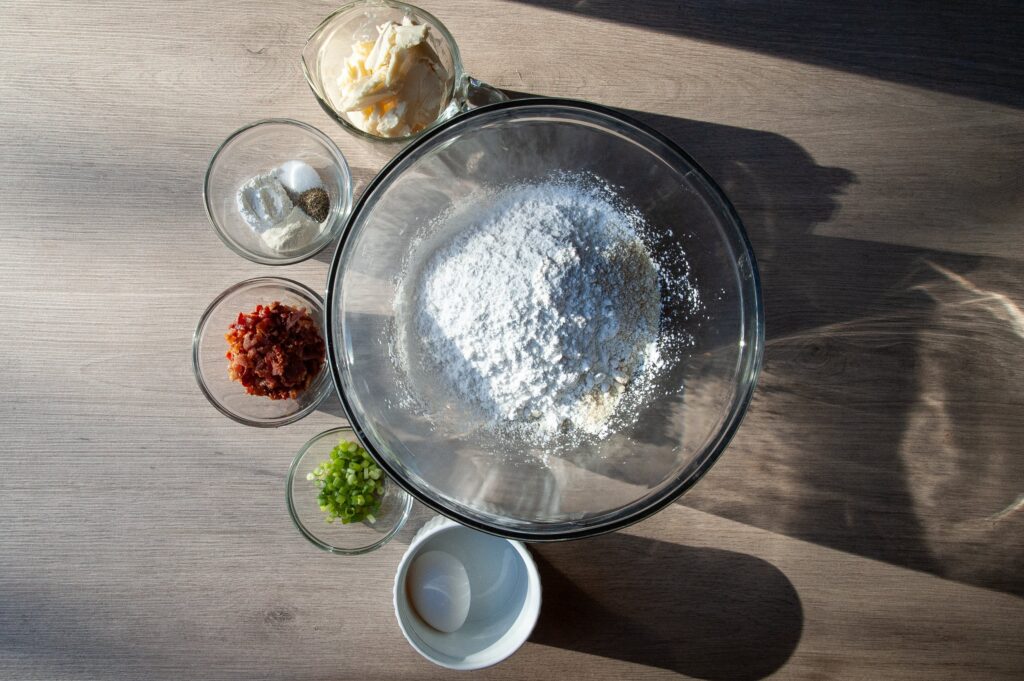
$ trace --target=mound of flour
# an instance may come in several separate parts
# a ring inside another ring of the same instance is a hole
[[[463,229],[433,252],[412,281],[403,282],[408,301],[407,333],[414,333],[420,359],[427,370],[439,376],[452,395],[482,415],[493,426],[513,429],[535,441],[546,441],[556,434],[575,431],[601,437],[611,434],[611,422],[625,395],[640,389],[658,364],[658,334],[661,309],[658,271],[635,228],[636,219],[617,209],[600,189],[568,181],[510,188],[480,203]]]

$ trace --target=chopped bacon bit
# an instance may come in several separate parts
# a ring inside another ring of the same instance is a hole
[[[229,361],[229,377],[243,384],[248,394],[276,399],[296,398],[308,388],[324,365],[325,345],[320,330],[308,311],[303,308],[294,308],[276,301],[268,305],[257,305],[253,313],[240,313],[236,322],[230,325],[225,337],[230,345],[226,356]]]

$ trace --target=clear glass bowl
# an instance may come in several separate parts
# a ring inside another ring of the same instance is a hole
[[[230,379],[228,374],[229,364],[225,356],[229,346],[224,337],[239,313],[253,311],[257,305],[277,302],[307,309],[321,329],[325,329],[324,310],[322,300],[314,291],[299,283],[285,278],[261,277],[240,282],[220,294],[203,313],[193,337],[193,369],[198,385],[212,405],[225,415],[243,424],[258,427],[276,427],[297,421],[314,410],[331,391],[332,386],[326,361],[320,372],[309,387],[296,399],[272,400],[266,397],[249,395],[239,382]]]
[[[403,144],[421,135],[422,131],[403,137],[381,137],[365,132],[354,125],[346,113],[335,110],[328,92],[328,83],[337,78],[341,65],[350,55],[353,42],[377,40],[377,26],[388,21],[399,23],[405,18],[431,28],[428,42],[440,59],[441,65],[449,76],[445,86],[447,92],[433,124],[427,129],[473,106],[506,100],[507,96],[501,91],[468,75],[464,69],[457,43],[450,32],[437,17],[422,9],[397,0],[357,0],[338,9],[325,18],[309,37],[302,51],[302,68],[306,81],[323,110],[352,135],[377,143],[390,143]]]
[[[661,509],[698,481],[723,451],[739,425],[753,391],[764,353],[764,318],[755,258],[737,213],[711,178],[678,146],[655,131],[618,112],[587,103],[549,99],[526,99],[480,108],[446,122],[404,148],[367,187],[354,210],[333,261],[327,291],[328,346],[333,375],[349,420],[364,445],[395,480],[426,505],[470,527],[512,538],[535,541],[578,538],[623,527]],[[492,436],[465,410],[438,399],[412,410],[406,395],[444,394],[429,375],[410,377],[393,361],[390,342],[397,324],[393,302],[404,264],[417,254],[414,237],[448,209],[472,200],[481,188],[540,181],[563,172],[597,175],[643,215],[651,232],[646,244],[656,262],[673,268],[671,255],[682,249],[704,306],[695,314],[677,296],[662,294],[663,334],[690,334],[693,343],[661,348],[668,366],[654,380],[654,398],[647,401],[635,423],[606,438],[556,452],[531,449]]]
[[[322,249],[339,234],[350,211],[352,198],[352,180],[347,161],[332,140],[319,130],[302,122],[286,119],[269,119],[252,123],[232,133],[220,146],[211,159],[204,181],[204,202],[209,219],[219,237],[232,250],[246,259],[266,265],[288,265],[307,259]],[[268,172],[288,161],[304,161],[318,172],[330,199],[330,209],[319,236],[301,249],[280,253],[268,247],[243,219],[237,207],[237,193],[240,187],[256,175]]]
[[[384,496],[380,510],[375,516],[375,522],[342,524],[339,520],[328,524],[317,502],[318,488],[307,477],[319,464],[328,459],[331,451],[342,440],[357,442],[350,427],[339,427],[317,434],[301,448],[289,468],[286,485],[286,499],[290,516],[301,534],[317,547],[335,554],[356,555],[370,552],[380,547],[393,538],[404,525],[410,516],[413,499],[392,481],[386,479]]]

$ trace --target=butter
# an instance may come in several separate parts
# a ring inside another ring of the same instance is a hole
[[[327,93],[333,107],[339,112],[346,113],[353,125],[367,133],[382,137],[401,137],[417,133],[432,124],[447,104],[450,74],[441,63],[440,58],[427,41],[430,31],[430,26],[414,23],[406,16],[400,24],[390,21],[378,26],[377,41],[363,41],[354,43],[333,84],[328,81]]]

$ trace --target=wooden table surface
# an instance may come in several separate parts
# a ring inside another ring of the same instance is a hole
[[[543,572],[544,607],[536,633],[513,659],[475,676],[489,679],[626,678],[986,679],[1024,676],[1024,232],[1024,23],[1019,3],[934,3],[926,10],[897,3],[776,3],[422,0],[457,35],[470,73],[508,90],[586,99],[632,111],[682,144],[720,181],[740,211],[762,268],[767,314],[766,365],[749,414],[725,457],[697,488],[662,513],[621,533],[587,541],[533,547]],[[293,528],[283,505],[284,474],[294,450],[311,435],[340,422],[335,404],[279,431],[252,430],[221,417],[197,390],[189,364],[190,338],[199,314],[216,293],[245,277],[281,273],[323,290],[329,253],[282,271],[248,263],[221,246],[201,206],[201,180],[211,153],[230,131],[253,119],[281,116],[307,121],[334,137],[364,185],[381,164],[321,112],[300,76],[299,49],[333,2],[68,2],[2,0],[0,55],[0,349],[4,391],[0,419],[0,679],[426,679],[450,676],[419,657],[403,640],[391,611],[390,589],[396,563],[428,512],[420,507],[397,540],[372,555],[349,560],[317,552]]]

